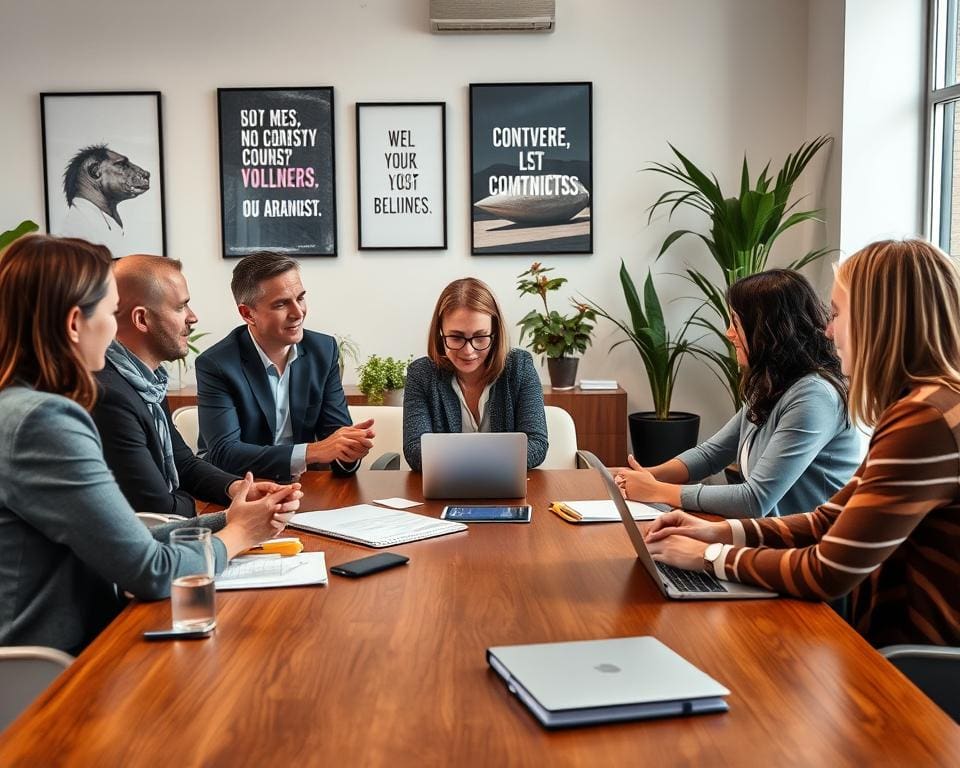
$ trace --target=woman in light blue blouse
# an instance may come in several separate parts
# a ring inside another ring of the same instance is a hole
[[[726,292],[731,319],[727,334],[742,369],[741,391],[745,405],[719,432],[705,442],[656,467],[643,468],[630,456],[630,469],[621,471],[616,480],[627,498],[731,517],[783,515],[809,510],[824,502],[848,481],[859,463],[859,441],[846,413],[847,386],[833,342],[826,338],[827,311],[807,280],[795,271],[776,268],[735,281]],[[745,482],[733,485],[705,485],[698,482],[737,461]]]

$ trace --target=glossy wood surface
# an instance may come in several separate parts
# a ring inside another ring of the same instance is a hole
[[[623,389],[609,390],[555,390],[547,385],[543,385],[545,404],[561,407],[569,413],[573,419],[577,430],[579,448],[593,452],[608,466],[626,466],[628,425],[627,418],[627,395]],[[194,384],[179,390],[168,392],[168,402],[171,412],[181,407],[197,404],[197,393]],[[346,385],[344,389],[348,403],[352,405],[365,404],[367,400],[356,385]]]
[[[60,678],[0,739],[0,765],[347,766],[745,765],[876,766],[958,765],[960,729],[824,605],[797,601],[667,602],[654,588],[619,524],[573,526],[546,511],[550,499],[599,498],[602,486],[592,471],[530,472],[528,500],[535,508],[532,525],[473,525],[468,532],[396,547],[411,563],[358,581],[331,575],[329,587],[218,593],[218,630],[207,640],[146,643],[140,633],[169,623],[169,602],[131,605]],[[491,645],[600,638],[652,634],[731,689],[729,713],[546,732],[486,666],[484,651]],[[307,508],[328,508],[397,495],[420,500],[419,476],[398,472],[362,472],[347,481],[311,472]],[[329,566],[372,553],[364,548],[301,533],[308,549],[323,549]],[[443,504],[432,501],[417,510],[438,516]]]

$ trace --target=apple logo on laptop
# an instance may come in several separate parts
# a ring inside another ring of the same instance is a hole
[[[614,664],[608,663],[600,663],[593,668],[602,673],[618,673],[622,671],[620,667]]]

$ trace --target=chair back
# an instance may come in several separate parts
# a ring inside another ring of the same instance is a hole
[[[4,730],[14,719],[34,701],[62,671],[72,663],[73,657],[59,650],[40,646],[21,646],[17,647],[0,647],[0,679],[3,683],[0,687],[0,731]]]
[[[960,648],[942,646],[905,644],[890,646],[878,650],[882,654],[936,704],[960,724]]]
[[[403,407],[397,406],[348,405],[349,413],[354,424],[373,417],[375,421],[373,428],[376,434],[373,447],[363,465],[369,468],[387,468],[381,464],[390,462],[381,462],[385,454],[396,454],[399,458],[399,466],[394,468],[409,470],[410,468],[403,456]]]
[[[573,469],[578,468],[578,451],[576,429],[573,419],[567,411],[557,406],[545,406],[545,411],[549,446],[545,460],[538,468],[543,469]]]
[[[192,451],[196,454],[198,450],[199,424],[198,419],[198,406],[185,406],[175,410],[172,415],[172,422],[181,435],[186,444],[190,447]]]

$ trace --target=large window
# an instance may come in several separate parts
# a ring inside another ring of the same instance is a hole
[[[928,115],[930,135],[929,170],[928,174],[929,228],[931,239],[952,256],[960,256],[960,108],[960,55],[958,13],[959,0],[931,0],[931,21],[930,25]]]

